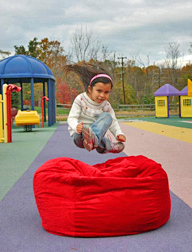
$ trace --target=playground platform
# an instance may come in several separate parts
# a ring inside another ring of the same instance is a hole
[[[26,132],[21,128],[13,128],[13,142],[6,144],[0,144],[0,237],[0,252],[46,252],[50,251],[109,252],[146,252],[150,251],[161,252],[192,252],[192,195],[191,191],[192,185],[192,154],[192,119],[174,117],[163,119],[152,118],[132,119],[120,122],[123,131],[127,136],[126,146],[124,152],[119,154],[109,154],[103,155],[99,154],[95,151],[89,152],[75,147],[69,135],[66,124],[56,124],[51,127],[45,127],[44,129],[37,127],[30,132]],[[78,238],[59,236],[48,233],[42,228],[33,193],[33,176],[36,170],[46,161],[50,159],[64,156],[74,158],[90,164],[101,163],[109,159],[129,155],[143,155],[160,163],[168,175],[171,195],[172,207],[170,220],[163,226],[159,229],[141,234],[127,236],[104,238]]]

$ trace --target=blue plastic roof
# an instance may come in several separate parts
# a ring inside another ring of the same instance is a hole
[[[0,79],[11,79],[14,83],[14,79],[16,81],[19,79],[24,79],[24,81],[33,78],[35,79],[35,82],[42,81],[45,79],[50,79],[55,80],[53,74],[49,68],[42,62],[35,58],[25,55],[17,55],[6,58],[0,61]]]
[[[154,96],[178,96],[180,95],[180,91],[175,88],[175,87],[170,84],[165,84],[157,90],[154,94]]]
[[[180,95],[187,96],[188,94],[188,86],[185,87],[181,90]]]

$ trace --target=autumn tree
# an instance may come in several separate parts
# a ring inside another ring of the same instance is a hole
[[[77,89],[71,88],[70,87],[67,83],[68,82],[66,82],[61,79],[59,81],[58,79],[58,84],[56,94],[58,102],[62,104],[72,104],[73,100],[74,100],[78,93]]]
[[[180,85],[181,89],[185,87],[187,85],[187,81],[188,79],[192,79],[192,64],[186,64],[186,65],[182,67],[181,72]]]
[[[147,67],[143,69],[143,70],[145,74],[145,83],[144,92],[145,94],[154,93],[159,86],[160,79],[159,72],[160,71],[159,67],[154,65],[151,65]]]
[[[125,75],[125,81],[127,77],[127,83],[129,83],[134,89],[135,90],[137,99],[139,99],[141,95],[141,93],[144,89],[143,84],[144,77],[144,73],[142,69],[143,68],[141,68],[137,66],[133,66],[129,65],[126,67],[127,75]]]
[[[14,45],[16,46],[14,46],[15,50],[15,54],[21,54],[31,56],[37,58],[38,58],[39,53],[38,49],[38,45],[39,41],[38,43],[36,36],[33,40],[29,41],[28,48],[27,50],[23,45],[19,46]]]
[[[67,59],[67,57],[64,52],[64,48],[60,45],[62,44],[56,40],[54,41],[49,41],[48,38],[45,38],[40,41],[35,37],[33,40],[29,41],[28,48],[27,50],[23,45],[19,46],[14,46],[15,50],[15,54],[22,54],[34,57],[38,59],[44,63],[52,70],[53,74],[57,76],[57,75],[61,73],[63,67],[66,63]]]
[[[179,60],[181,56],[181,53],[179,49],[179,44],[173,42],[169,44],[166,50],[166,58],[164,62],[157,66],[153,65],[149,65],[149,55],[148,57],[147,67],[138,55],[131,55],[132,59],[127,60],[124,65],[124,84],[126,100],[126,104],[147,103],[154,103],[154,93],[158,88],[166,83],[170,83],[180,90],[187,84],[187,78],[192,78],[192,65],[188,64],[181,69]],[[19,46],[15,46],[15,53],[28,55],[36,58],[45,63],[52,71],[56,79],[56,95],[58,103],[72,103],[77,94],[85,91],[84,86],[77,75],[71,72],[65,77],[63,70],[64,65],[69,62],[69,56],[65,55],[65,51],[60,42],[56,40],[54,41],[45,38],[39,41],[36,37],[32,40],[31,40],[26,48],[23,45]],[[122,71],[121,67],[116,57],[116,53],[111,53],[106,46],[103,45],[92,32],[82,28],[75,31],[71,39],[73,58],[78,64],[84,64],[85,62],[105,69],[113,76],[114,86],[110,96],[110,102],[118,108],[118,104],[123,103],[122,82],[121,83]],[[37,89],[37,96],[41,94],[41,89]],[[192,54],[192,42],[190,45],[190,51]]]
[[[57,88],[57,80],[60,80],[63,74],[63,68],[67,61],[67,57],[65,54],[64,48],[62,47],[60,42],[56,40],[51,41],[50,42],[48,38],[45,38],[40,41],[35,37],[34,39],[29,41],[27,48],[27,50],[23,45],[19,46],[14,46],[15,50],[15,54],[22,54],[34,57],[38,59],[42,62],[46,64],[51,70],[56,79],[56,90]],[[36,90],[35,88],[35,97],[38,97],[38,93],[40,95],[41,92],[38,87]]]

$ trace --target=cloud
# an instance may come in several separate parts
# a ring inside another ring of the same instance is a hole
[[[47,37],[53,40],[57,40],[61,42],[66,52],[70,45],[70,41],[73,33],[78,29],[83,27],[94,33],[94,34],[102,44],[107,45],[109,49],[119,55],[124,55],[128,57],[139,54],[143,58],[148,59],[152,62],[161,60],[165,55],[165,47],[171,42],[176,42],[180,44],[180,48],[188,60],[189,54],[188,50],[192,41],[192,27],[191,16],[192,4],[191,0],[178,1],[166,0],[157,1],[151,0],[111,0],[110,3],[102,0],[83,0],[79,1],[75,0],[33,0],[19,0],[16,2],[13,0],[7,0],[0,3],[0,33],[2,34],[0,44],[0,49],[14,52],[14,45],[22,45],[27,46],[29,41],[36,37],[40,39]]]

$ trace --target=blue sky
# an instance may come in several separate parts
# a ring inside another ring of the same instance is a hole
[[[174,0],[131,0],[112,0],[108,1],[98,0],[39,0],[7,0],[0,3],[0,32],[1,36],[0,43],[0,49],[2,50],[14,52],[14,45],[20,46],[21,45],[27,46],[29,41],[36,37],[40,40],[47,37],[51,40],[56,40],[60,41],[67,54],[70,49],[72,36],[80,28],[86,29],[93,34],[101,43],[107,47],[110,52],[115,52],[116,56],[125,56],[129,59],[140,58],[144,64],[160,63],[166,56],[165,51],[169,43],[174,42],[180,44],[179,49],[182,55],[181,60],[184,64],[188,62],[192,62],[192,54],[188,53],[192,42],[192,0],[186,0],[182,1]]]

